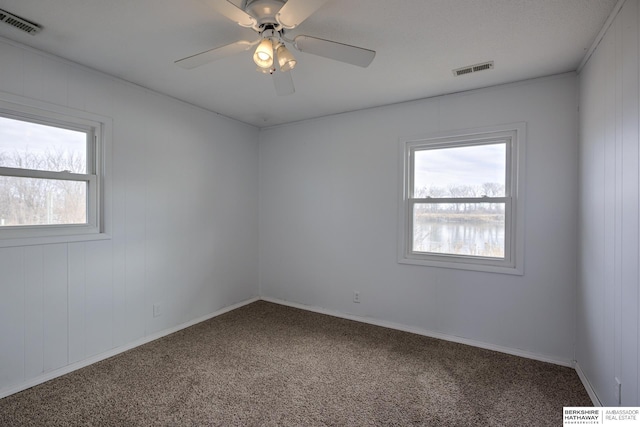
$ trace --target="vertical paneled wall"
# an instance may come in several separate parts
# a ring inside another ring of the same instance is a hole
[[[258,132],[256,128],[235,122],[164,96],[0,39],[0,91],[113,118],[112,160],[110,174],[112,183],[105,214],[111,223],[112,238],[108,240],[4,248],[0,249],[0,396],[45,376],[51,372],[204,316],[257,295],[258,269],[257,248]],[[153,304],[161,304],[161,316],[153,317]]]
[[[558,76],[321,118],[262,130],[260,145],[260,277],[263,296],[407,326],[433,333],[507,349],[566,364],[572,364],[575,327],[574,295],[576,282],[578,193],[577,78],[572,74]],[[523,151],[525,158],[525,251],[524,276],[397,264],[397,214],[400,189],[398,138],[523,121],[527,123],[527,143]],[[353,303],[353,291],[359,291],[361,303]]]
[[[577,337],[576,360],[603,405],[640,406],[639,383],[640,302],[639,285],[639,206],[640,194],[639,177],[640,161],[639,157],[640,45],[640,10],[638,0],[627,0],[592,56],[580,74],[580,163],[581,169],[580,274],[577,298]],[[616,379],[622,384],[620,397]]]

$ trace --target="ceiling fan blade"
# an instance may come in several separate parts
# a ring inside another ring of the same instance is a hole
[[[257,43],[256,42],[244,41],[237,41],[237,42],[203,52],[175,61],[174,63],[179,66],[186,69],[192,69],[197,67],[220,59],[229,56],[248,50]]]
[[[252,16],[248,14],[243,10],[238,7],[234,4],[227,0],[209,0],[208,2],[214,10],[223,15],[229,19],[235,22],[239,25],[245,27],[253,27],[257,22]]]
[[[329,0],[288,0],[276,15],[277,20],[284,28],[289,29],[295,28]]]
[[[375,51],[358,47],[304,35],[299,35],[294,38],[294,46],[297,50],[335,60],[366,68],[373,60],[376,54]]]
[[[273,80],[276,92],[278,96],[284,96],[293,94],[295,91],[293,80],[290,72],[278,72],[273,73]]]

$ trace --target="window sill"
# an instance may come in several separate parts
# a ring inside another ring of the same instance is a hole
[[[429,259],[415,258],[400,257],[397,263],[404,264],[435,267],[462,270],[515,275],[524,275],[524,272],[522,268],[507,266],[491,265],[467,262],[456,260],[441,260],[443,261]]]
[[[9,238],[0,239],[0,248],[13,247],[28,246],[52,244],[81,242],[105,240],[111,240],[111,235],[104,233],[96,233],[94,234],[62,235],[37,237]]]

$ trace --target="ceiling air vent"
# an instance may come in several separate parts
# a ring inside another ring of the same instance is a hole
[[[473,65],[457,69],[452,70],[454,76],[459,76],[476,72],[493,69],[494,67],[494,61],[489,61],[487,62]]]
[[[12,26],[23,31],[33,35],[37,33],[42,29],[39,25],[26,20],[10,13],[0,9],[0,21]]]

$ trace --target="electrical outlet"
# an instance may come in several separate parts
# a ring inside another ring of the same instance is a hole
[[[621,393],[621,384],[620,380],[616,377],[615,378],[615,383],[616,381],[615,390],[615,401],[616,401],[618,406],[620,406],[622,404]]]
[[[356,303],[360,303],[360,292],[358,291],[354,291],[353,294],[353,302]]]
[[[162,313],[161,308],[161,304],[158,303],[153,305],[153,317],[159,317]]]

